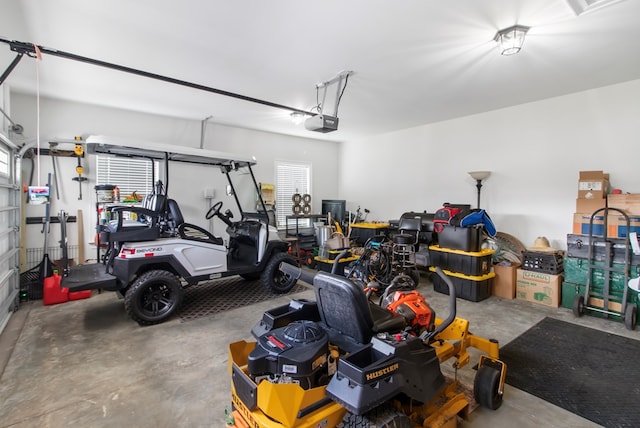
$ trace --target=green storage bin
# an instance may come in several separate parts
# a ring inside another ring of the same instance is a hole
[[[588,260],[579,258],[566,257],[564,261],[564,271],[565,281],[570,283],[586,285],[588,276]],[[611,272],[611,278],[610,289],[612,293],[618,292],[621,294],[626,286],[624,279],[624,274],[620,272]],[[594,268],[592,271],[591,286],[601,290],[604,285],[606,272],[601,269]],[[629,279],[639,277],[640,275],[640,266],[634,265],[630,267]],[[624,264],[613,264],[612,268],[619,269],[624,269]],[[601,261],[594,264],[602,266],[604,265]]]

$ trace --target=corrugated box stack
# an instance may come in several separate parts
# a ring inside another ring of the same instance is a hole
[[[591,260],[595,266],[604,265],[606,259],[604,237],[610,242],[611,272],[595,267],[591,269],[590,287],[594,295],[603,294],[607,274],[609,274],[609,292],[617,301],[610,301],[609,310],[619,311],[624,290],[626,286],[623,273],[625,266],[625,254],[628,250],[626,237],[634,232],[640,235],[640,194],[624,193],[618,189],[613,189],[611,194],[604,194],[604,198],[601,202],[599,192],[592,193],[594,205],[581,200],[581,195],[588,195],[582,188],[586,187],[597,187],[596,178],[598,171],[580,172],[580,180],[584,177],[591,177],[594,181],[588,186],[580,182],[577,207],[573,222],[573,233],[567,235],[567,256],[564,261],[565,280],[562,285],[562,307],[573,308],[575,295],[584,295],[589,273],[589,252],[591,246],[592,255]],[[630,252],[629,278],[636,278],[640,276],[640,256]],[[590,297],[588,304],[595,307],[603,307],[604,303],[601,299]],[[636,304],[638,299],[636,293],[628,293],[627,302]],[[602,189],[608,189],[609,174],[601,174],[600,179],[606,178],[606,185]],[[595,211],[606,207],[610,209],[600,211],[595,215]]]
[[[560,292],[564,269],[563,262],[563,252],[551,247],[546,237],[538,237],[535,242],[533,247],[528,248],[523,254],[523,263],[521,268],[517,269],[516,274],[516,298],[551,307],[558,307],[560,303]]]

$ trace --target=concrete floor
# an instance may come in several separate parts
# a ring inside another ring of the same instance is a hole
[[[160,325],[141,327],[126,317],[122,302],[112,293],[102,293],[89,299],[44,307],[40,301],[23,304],[0,337],[0,427],[107,427],[124,426],[147,427],[225,427],[225,410],[230,404],[230,377],[227,370],[227,343],[240,339],[251,340],[250,329],[266,309],[288,302],[291,296],[284,297],[186,322],[176,318]],[[498,339],[503,346],[546,316],[553,317],[640,340],[640,333],[627,331],[621,323],[586,316],[576,320],[569,309],[545,307],[525,302],[492,297],[479,303],[458,300],[458,315],[471,320],[471,329],[476,335]],[[588,427],[597,425],[507,385],[503,406],[495,412],[477,408],[468,420],[461,423],[461,427]],[[424,276],[420,287],[439,316],[447,316],[447,296],[435,292]],[[472,364],[460,372],[465,383],[473,377]],[[310,289],[294,296],[312,298]]]

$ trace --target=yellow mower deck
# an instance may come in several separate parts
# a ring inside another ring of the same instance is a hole
[[[326,385],[306,390],[295,384],[273,384],[265,380],[256,386],[247,373],[247,358],[255,346],[255,342],[238,341],[229,345],[229,370],[232,376],[241,377],[239,384],[252,387],[251,398],[255,400],[255,410],[250,410],[241,399],[232,380],[233,423],[230,420],[229,426],[240,428],[311,427],[329,428],[338,426],[346,413],[346,409],[337,403],[328,399],[325,394]],[[455,318],[451,325],[439,334],[431,344],[436,350],[436,354],[441,363],[453,359],[453,368],[458,369],[467,365],[471,359],[466,349],[475,348],[487,354],[480,357],[478,368],[485,364],[499,367],[501,372],[499,388],[499,394],[503,393],[506,370],[506,365],[499,360],[499,346],[497,341],[478,337],[469,332],[469,321],[461,318]],[[469,411],[469,401],[465,394],[458,392],[460,384],[453,380],[437,396],[424,405],[403,410],[417,427],[456,427],[458,415],[465,419]],[[436,325],[442,324],[442,319],[436,319]]]

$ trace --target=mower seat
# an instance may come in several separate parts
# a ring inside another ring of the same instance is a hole
[[[374,334],[380,332],[399,332],[407,325],[404,317],[398,316],[387,310],[370,302],[367,298],[363,289],[353,282],[344,277],[323,272],[318,272],[315,276],[313,282],[316,299],[322,323],[326,326],[332,340],[337,342],[344,341],[344,335],[359,344],[366,344],[370,342]]]
[[[218,245],[223,245],[224,243],[223,239],[219,237],[216,237],[206,230],[199,226],[187,223],[185,223],[180,209],[176,201],[170,198],[167,203],[169,215],[168,216],[168,223],[179,235],[182,239],[191,240],[210,243]]]

